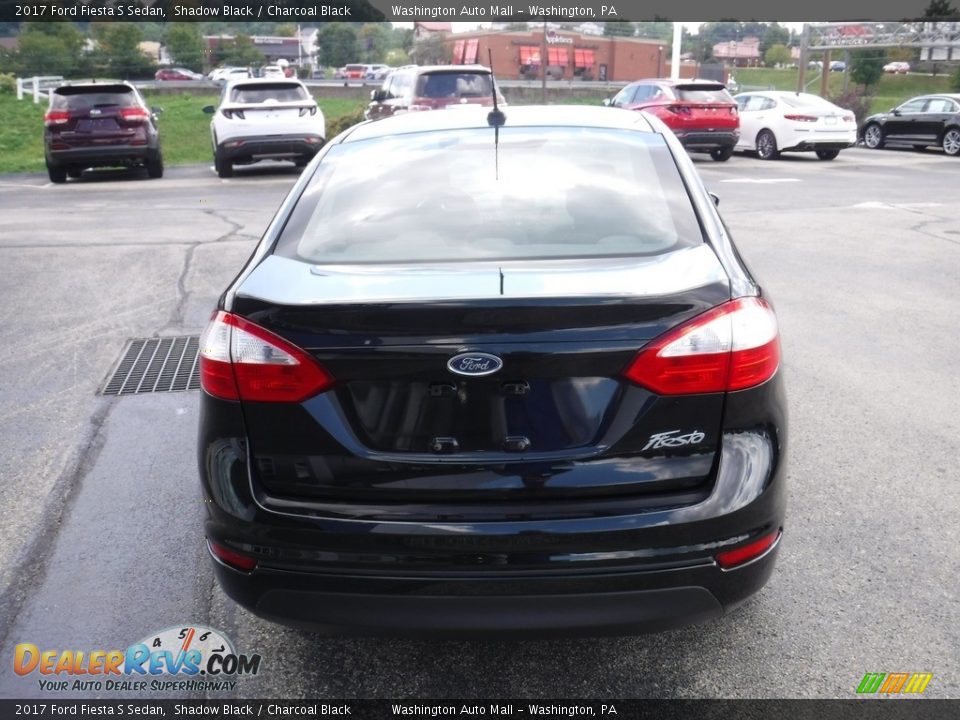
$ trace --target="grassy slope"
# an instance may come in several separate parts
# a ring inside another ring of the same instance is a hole
[[[145,97],[149,105],[162,107],[164,111],[160,116],[160,129],[166,165],[210,162],[211,150],[209,128],[210,116],[202,112],[203,106],[217,103],[218,95],[160,95],[152,97],[146,92]],[[46,107],[45,102],[35,105],[29,100],[17,101],[15,95],[0,95],[0,115],[3,119],[0,129],[0,172],[31,172],[44,171],[42,132],[42,120]],[[318,98],[318,102],[329,125],[335,119],[364,107],[366,103],[354,100]]]
[[[923,75],[889,75],[885,74],[877,86],[871,112],[885,111],[916,95],[941,92],[950,92],[950,79],[948,75],[929,76]],[[797,81],[797,69],[740,69],[734,72],[736,79],[742,86],[759,87],[771,87],[778,90],[795,90]],[[834,72],[829,74],[829,89],[831,95],[838,95],[842,92],[843,80],[843,73]],[[820,85],[819,71],[811,70],[806,75],[807,90],[819,95]]]

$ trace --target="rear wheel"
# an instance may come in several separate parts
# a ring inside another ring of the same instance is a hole
[[[839,150],[834,149],[832,150],[817,150],[816,153],[817,156],[820,160],[827,161],[835,159],[839,154]]]
[[[713,160],[721,162],[726,161],[733,155],[733,146],[727,146],[729,147],[715,148],[710,151],[710,154]]]
[[[151,179],[160,179],[163,175],[164,167],[161,153],[158,150],[157,152],[149,156],[146,164],[148,175]]]
[[[881,127],[875,123],[871,123],[865,128],[863,137],[865,145],[869,148],[874,149],[878,149],[884,147],[885,139]]]
[[[949,129],[944,135],[942,143],[945,154],[956,157],[956,156],[960,155],[960,128],[953,127]]]
[[[69,178],[75,179],[79,179],[82,175],[82,168],[70,168],[66,171]]]
[[[49,180],[54,183],[65,183],[67,179],[67,170],[61,167],[47,165]]]
[[[298,168],[302,168],[306,166],[309,162],[309,158],[305,157],[300,157],[295,160],[295,166]]]
[[[764,160],[773,160],[778,158],[780,154],[777,145],[776,138],[770,130],[762,130],[758,135],[756,141],[756,149],[759,157]]]
[[[230,160],[226,158],[223,152],[219,148],[215,150],[214,160],[216,172],[220,178],[229,178],[233,176],[233,166]]]

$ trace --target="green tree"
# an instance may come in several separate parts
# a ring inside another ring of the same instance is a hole
[[[633,23],[621,21],[604,22],[603,34],[607,36],[634,36],[635,30]]]
[[[768,49],[764,55],[764,61],[767,67],[774,67],[778,65],[787,65],[791,63],[792,57],[789,48],[782,44],[775,44]]]
[[[95,53],[97,67],[110,76],[123,79],[149,77],[155,69],[155,65],[141,50],[139,44],[142,40],[142,34],[136,23],[97,22],[90,25],[97,47]]]
[[[876,48],[851,51],[851,57],[850,78],[858,85],[862,86],[866,90],[877,84],[883,75],[883,67],[885,63],[885,53],[883,49]]]
[[[410,64],[410,57],[406,51],[400,48],[394,48],[387,51],[384,62],[390,65],[396,67]]]
[[[232,43],[228,43],[223,50],[221,57],[224,64],[244,67],[261,64],[265,58],[264,54],[254,45],[253,41],[249,35],[241,34],[237,34],[233,39]]]
[[[23,24],[17,50],[8,54],[7,61],[10,69],[26,76],[41,75],[61,75],[65,77],[76,77],[89,72],[88,62],[83,52],[84,38],[80,31],[70,22],[52,22],[46,23],[31,22]]]
[[[366,63],[383,63],[386,53],[390,45],[391,35],[390,29],[381,23],[365,23],[357,33],[357,44],[360,60]]]
[[[673,33],[673,22],[662,20],[656,17],[654,21],[634,23],[636,30],[636,35],[641,38],[661,40],[667,42],[672,41]]]
[[[780,24],[775,22],[769,25],[761,37],[760,51],[766,58],[766,52],[775,45],[789,46],[791,38],[791,34],[789,30],[779,25]]]
[[[956,70],[951,79],[951,88],[956,92],[960,92],[960,66],[958,66]]]
[[[960,14],[951,4],[949,0],[931,0],[924,12],[923,19],[954,19]]]
[[[166,36],[166,46],[172,58],[177,64],[198,72],[203,69],[204,52],[203,41],[199,27],[196,23],[180,22],[175,22],[168,25]]]
[[[358,50],[356,32],[352,23],[333,22],[325,24],[318,34],[317,41],[319,62],[324,65],[338,67],[357,61]]]
[[[420,65],[437,64],[446,64],[451,62],[452,56],[452,49],[444,40],[440,35],[432,34],[416,42],[410,54],[412,58]]]

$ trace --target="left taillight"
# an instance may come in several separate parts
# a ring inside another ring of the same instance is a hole
[[[777,320],[772,308],[763,298],[747,297],[725,303],[665,333],[640,351],[623,373],[627,379],[660,395],[673,395],[711,393],[740,390],[756,386],[770,379],[779,368],[780,348]]]
[[[46,113],[44,117],[44,122],[47,127],[53,127],[65,124],[70,120],[70,115],[69,111],[59,110],[51,110]]]
[[[119,116],[122,121],[129,123],[141,123],[150,119],[150,114],[146,109],[138,107],[126,107],[120,109]]]
[[[265,402],[300,402],[330,388],[334,378],[306,352],[258,325],[228,312],[218,310],[201,336],[199,346],[201,387],[209,394],[220,399]]]

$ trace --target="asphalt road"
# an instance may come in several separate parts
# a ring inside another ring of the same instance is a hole
[[[933,672],[927,696],[960,698],[960,490],[955,463],[960,449],[960,333],[960,161],[939,154],[853,149],[827,164],[805,154],[770,163],[739,156],[726,163],[697,163],[744,255],[774,300],[780,317],[791,411],[790,503],[779,565],[768,587],[735,613],[709,625],[635,638],[522,641],[331,640],[271,625],[237,608],[216,588],[202,543],[202,509],[194,461],[197,393],[105,398],[96,394],[128,338],[199,333],[220,291],[242,264],[297,174],[279,165],[242,172],[225,182],[206,167],[174,168],[159,182],[119,173],[100,173],[59,187],[38,176],[0,176],[0,697],[44,697],[35,675],[23,679],[12,672],[13,645],[27,641],[46,649],[121,649],[159,629],[193,622],[223,629],[241,652],[262,654],[262,673],[239,681],[236,697],[553,697],[850,697],[865,672]]]

